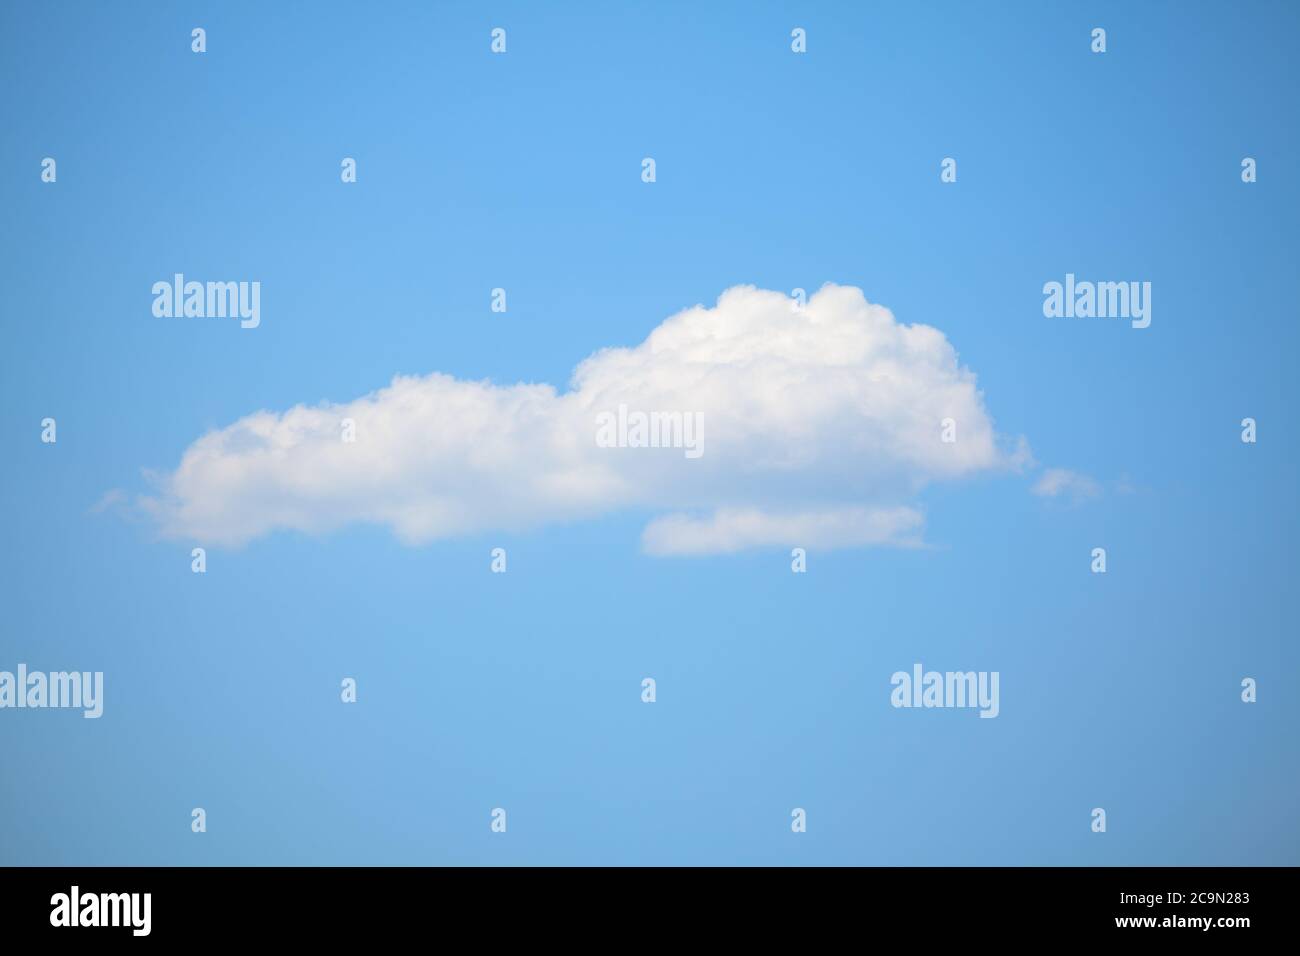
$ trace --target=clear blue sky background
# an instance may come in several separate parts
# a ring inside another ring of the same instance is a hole
[[[105,715],[96,722],[71,711],[0,711],[0,863],[179,863],[1300,864],[1296,622],[1297,36],[1296,4],[474,4],[50,3],[0,8],[0,240],[4,343],[0,353],[0,668],[104,670]],[[160,541],[148,523],[90,510],[108,489],[147,490],[141,469],[171,470],[195,437],[258,409],[353,399],[405,373],[565,384],[575,363],[602,345],[634,345],[667,316],[738,283],[813,290],[827,280],[858,286],[904,321],[938,326],[977,375],[999,432],[1027,436],[1039,461],[1094,475],[1106,491],[1081,505],[1031,496],[1028,476],[935,486],[922,497],[932,549],[812,552],[807,575],[790,574],[788,548],[697,559],[649,558],[638,547],[645,514],[408,547],[380,528],[261,538],[238,552],[211,548],[207,575],[190,573],[190,542]],[[262,327],[153,318],[150,285],[175,273],[262,281]],[[889,675],[919,660],[929,667],[1001,671],[1001,717],[890,708]],[[1041,286],[1065,275],[1153,282],[1153,325],[1043,318]],[[509,548],[509,573],[488,573],[493,546]],[[339,183],[341,157],[358,159],[359,183]],[[342,677],[358,678],[360,702],[339,703]],[[508,29],[509,53],[489,54],[492,27]],[[1088,573],[1094,546],[1108,548],[1109,573]],[[939,183],[942,157],[958,158],[958,184]],[[509,313],[489,312],[492,287],[509,289]],[[1259,444],[1239,441],[1242,417],[1259,420]],[[1241,157],[1258,159],[1259,183],[1240,182]],[[1108,53],[1089,53],[1092,27],[1108,29]],[[1258,704],[1239,701],[1243,676],[1259,680]],[[44,416],[58,418],[58,444],[39,442]],[[193,26],[208,29],[208,53],[189,52]],[[43,156],[58,159],[58,183],[39,182]],[[808,54],[789,52],[794,26],[808,29]],[[640,182],[641,157],[657,158],[658,183]],[[488,830],[495,806],[510,812],[505,836]],[[640,702],[642,677],[658,679],[658,703]],[[207,809],[208,833],[190,832],[191,807]],[[794,806],[808,810],[808,833],[790,833]],[[1107,834],[1088,827],[1096,806],[1108,810]]]

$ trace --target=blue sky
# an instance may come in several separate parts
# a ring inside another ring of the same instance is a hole
[[[910,4],[895,11],[856,4],[456,5],[54,4],[0,11],[5,349],[0,350],[0,432],[4,440],[0,667],[105,672],[104,717],[48,709],[0,711],[0,862],[22,864],[1295,864],[1300,861],[1294,584],[1297,568],[1295,323],[1297,10],[1292,4]],[[807,574],[790,573],[790,543],[691,558],[647,555],[640,535],[659,510],[639,504],[523,529],[484,528],[411,544],[382,524],[355,522],[321,533],[273,530],[233,548],[209,543],[207,574],[190,573],[191,541],[133,507],[94,509],[113,488],[136,500],[202,436],[257,412],[353,401],[405,375],[567,386],[576,364],[604,346],[634,347],[669,317],[738,285],[813,292],[828,281],[856,288],[903,323],[935,326],[973,374],[998,435],[1026,438],[1037,466],[928,482],[907,503],[924,512],[926,547],[809,548]],[[150,287],[173,275],[261,281],[261,326],[152,316]],[[920,661],[928,668],[1001,672],[1001,714],[891,708],[889,676]],[[1066,276],[1153,283],[1153,324],[1044,317],[1042,285]],[[1031,493],[1048,466],[1090,476],[1101,493],[1080,501]],[[509,573],[489,572],[491,548],[508,549]],[[508,289],[508,313],[489,311],[491,288]],[[489,831],[491,808],[508,809],[508,833]],[[358,183],[339,182],[343,156],[358,160]],[[339,702],[344,676],[357,678],[359,702]],[[958,182],[939,182],[942,158],[958,160]],[[1258,703],[1239,700],[1245,676],[1259,680]],[[44,417],[58,419],[57,444],[39,441]],[[807,29],[808,53],[790,52],[792,28]],[[1091,808],[1107,809],[1107,833],[1090,832]],[[808,832],[791,833],[791,808],[807,809]],[[191,808],[207,810],[207,833],[190,832]],[[509,34],[505,56],[488,50],[496,26]],[[1088,570],[1096,546],[1109,554],[1105,576]],[[1258,420],[1258,443],[1239,440],[1245,416]],[[44,156],[57,158],[57,183],[40,182]],[[1095,26],[1108,30],[1105,55],[1088,49]],[[1258,160],[1258,183],[1240,181],[1245,156]],[[207,53],[190,52],[194,26],[207,29]],[[653,706],[639,699],[645,676],[659,682]],[[657,182],[640,181],[644,156],[657,160]]]

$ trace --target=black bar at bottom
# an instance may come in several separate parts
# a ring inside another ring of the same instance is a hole
[[[31,937],[82,944],[142,940],[210,945],[228,942],[401,942],[413,932],[474,933],[469,939],[497,942],[503,937],[529,942],[593,940],[611,945],[674,945],[706,935],[736,941],[830,940],[844,933],[862,941],[885,929],[914,931],[922,941],[1129,937],[1137,941],[1245,941],[1258,932],[1286,935],[1292,868],[984,868],[654,869],[514,868],[0,868],[0,920],[7,942]]]

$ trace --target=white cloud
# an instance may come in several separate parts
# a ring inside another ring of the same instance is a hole
[[[917,543],[923,519],[906,501],[927,484],[1022,466],[1028,453],[1003,449],[971,372],[958,365],[956,352],[937,328],[899,324],[886,308],[868,303],[857,288],[826,285],[799,311],[785,294],[744,286],[728,289],[713,308],[695,306],[666,319],[638,347],[603,349],[577,365],[568,392],[543,384],[496,385],[437,374],[396,378],[385,388],[347,403],[294,407],[282,413],[260,411],[199,438],[185,451],[175,472],[157,477],[158,493],[139,500],[168,536],[234,546],[281,528],[319,534],[355,522],[381,523],[411,544],[479,531],[523,529],[631,508],[713,515],[704,518],[670,514],[647,527],[643,545],[657,554],[708,553],[764,545],[831,547]],[[595,442],[597,416],[622,404],[632,410],[694,413],[702,417],[703,456],[689,460],[680,448],[601,448]],[[940,422],[947,417],[957,421],[957,442],[940,442]],[[341,441],[341,421],[355,420],[355,443]]]
[[[733,552],[760,546],[801,546],[823,550],[874,545],[919,546],[923,515],[912,507],[898,506],[890,508],[846,508],[837,510],[775,514],[752,509],[722,509],[705,519],[676,514],[654,519],[643,532],[642,543],[647,553],[658,555],[689,555]]]
[[[99,514],[116,509],[121,509],[129,504],[130,497],[124,490],[115,488],[107,491],[89,509],[88,513]]]
[[[1101,491],[1100,485],[1091,477],[1062,468],[1050,468],[1045,471],[1031,489],[1035,495],[1047,497],[1069,496],[1074,502],[1098,496]]]

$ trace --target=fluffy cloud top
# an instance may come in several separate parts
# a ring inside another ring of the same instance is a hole
[[[168,536],[235,546],[280,528],[318,534],[354,522],[379,523],[411,543],[488,530],[517,530],[631,508],[665,512],[647,527],[643,544],[653,554],[701,554],[765,545],[828,547],[917,543],[923,517],[905,502],[927,483],[1015,467],[1023,458],[1002,449],[971,372],[963,368],[942,332],[924,325],[904,325],[853,287],[827,285],[800,309],[784,294],[741,285],[725,291],[712,309],[697,305],[668,318],[637,347],[603,349],[579,364],[565,393],[545,384],[498,385],[437,374],[395,378],[389,386],[349,402],[255,413],[198,439],[185,451],[175,472],[158,477],[158,492],[139,501]],[[616,413],[620,405],[634,413],[677,412],[698,417],[702,455],[691,459],[680,448],[600,447],[596,438],[602,413]],[[956,442],[941,442],[941,421],[956,422]],[[342,441],[344,419],[355,422],[355,442]]]

